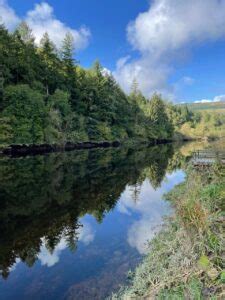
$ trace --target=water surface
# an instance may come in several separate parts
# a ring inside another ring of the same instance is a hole
[[[2,276],[0,280],[0,299],[103,299],[118,289],[121,284],[126,282],[127,272],[138,264],[148,248],[148,242],[156,234],[163,222],[164,217],[172,213],[172,209],[169,203],[163,200],[163,194],[171,189],[185,178],[181,167],[187,159],[179,149],[175,149],[172,145],[165,145],[156,147],[137,149],[105,149],[78,151],[63,153],[57,153],[41,156],[17,158],[0,158],[0,165],[0,269]]]

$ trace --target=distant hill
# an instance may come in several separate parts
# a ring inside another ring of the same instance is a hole
[[[217,102],[203,103],[189,103],[181,104],[179,105],[183,106],[187,105],[190,110],[195,111],[209,111],[220,112],[225,113],[225,101],[221,102]]]

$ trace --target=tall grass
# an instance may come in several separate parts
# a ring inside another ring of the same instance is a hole
[[[196,170],[189,166],[187,169],[187,176],[186,181],[173,189],[170,193],[165,196],[167,200],[171,202],[175,209],[175,215],[167,220],[166,227],[154,238],[149,247],[149,253],[144,259],[141,265],[138,266],[133,275],[130,286],[122,288],[117,295],[112,296],[113,299],[196,299],[225,299],[225,185],[225,170],[220,164],[216,164],[210,167]]]

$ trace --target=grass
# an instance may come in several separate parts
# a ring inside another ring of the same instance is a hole
[[[193,103],[181,104],[183,105],[187,105],[188,107],[189,108],[194,111],[201,111],[205,110],[209,111],[224,112],[225,110],[225,102],[214,102],[210,103]]]
[[[225,236],[224,232],[225,228],[225,169],[217,163],[209,168],[199,169],[197,170],[188,165],[186,181],[173,189],[166,197],[171,202],[175,209],[175,213],[173,217],[168,220],[166,225],[162,231],[154,238],[150,245],[149,253],[135,271],[132,277],[130,286],[122,288],[118,294],[112,296],[112,299],[194,299],[225,299]]]

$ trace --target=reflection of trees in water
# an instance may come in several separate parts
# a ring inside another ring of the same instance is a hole
[[[169,145],[166,146],[160,147],[161,148],[157,147],[152,148],[152,150],[149,155],[150,164],[148,164],[143,172],[143,176],[144,178],[148,178],[153,188],[156,189],[160,186],[166,174],[167,168],[169,163],[169,159],[171,159],[174,153],[173,148]]]
[[[128,184],[134,187],[134,201],[138,199],[139,187],[147,175],[153,186],[157,187],[164,178],[169,159],[173,156],[173,148],[169,145],[135,150],[122,148],[118,149],[96,150],[53,154],[42,156],[12,159],[3,157],[0,161],[0,229],[1,233],[0,242],[0,268],[3,278],[7,277],[11,268],[18,258],[29,266],[33,265],[37,258],[41,247],[45,243],[46,248],[52,253],[62,237],[65,237],[68,246],[71,250],[75,250],[78,237],[77,230],[79,226],[78,219],[88,213],[93,215],[100,223],[103,219],[105,214],[114,208],[120,195]]]
[[[132,197],[133,200],[136,204],[139,200],[139,198],[141,190],[141,184],[137,182],[138,183],[135,183],[132,187],[131,185],[130,189],[132,193],[131,197]]]

